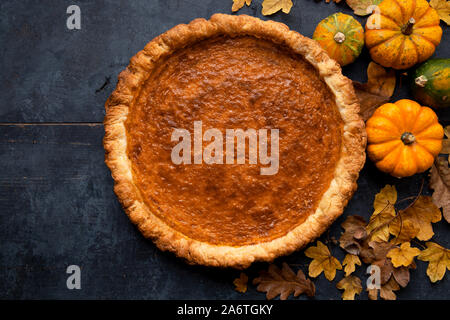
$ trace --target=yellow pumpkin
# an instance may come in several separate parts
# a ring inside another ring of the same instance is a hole
[[[430,6],[426,0],[384,0],[368,19],[366,24],[365,39],[366,45],[373,60],[385,67],[391,67],[395,69],[407,69],[418,63],[425,61],[433,54],[442,37],[442,29],[440,26],[440,18],[436,11]]]
[[[318,25],[313,35],[313,39],[317,41],[324,50],[327,51],[328,55],[335,60],[342,66],[352,63],[360,54],[364,45],[364,30],[360,23],[351,16],[341,13],[336,13],[321,21]]]
[[[420,106],[417,102],[408,99],[404,99],[393,103],[388,103],[380,106],[366,123],[366,128],[368,139],[368,156],[376,165],[379,170],[389,173],[396,177],[405,177],[422,172],[430,168],[433,163],[434,159],[441,151],[444,132],[443,128],[438,122],[438,117],[432,109]]]

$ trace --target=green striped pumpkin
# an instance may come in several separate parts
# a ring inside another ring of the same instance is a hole
[[[355,61],[360,54],[364,45],[364,30],[360,23],[351,16],[339,12],[328,17],[321,21],[316,28],[313,37],[328,54],[332,58],[336,60],[341,66],[344,66]]]
[[[446,108],[450,106],[450,59],[430,59],[418,67],[413,73],[411,81],[412,92],[415,99],[419,101],[424,105],[436,108]]]

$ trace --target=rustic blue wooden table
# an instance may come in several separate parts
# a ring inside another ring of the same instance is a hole
[[[17,299],[92,299],[96,298],[129,299],[265,299],[252,285],[245,295],[235,292],[232,280],[240,274],[235,270],[222,270],[188,265],[171,254],[159,251],[152,242],[144,239],[124,214],[113,192],[113,181],[104,163],[104,152],[102,148],[104,103],[114,88],[118,73],[127,66],[130,58],[154,37],[179,23],[185,23],[197,17],[208,17],[217,12],[230,13],[231,0],[135,0],[131,1],[93,0],[75,1],[81,9],[81,30],[69,30],[66,26],[66,9],[74,1],[62,0],[2,0],[0,4],[0,98],[0,286],[0,298]],[[328,236],[338,237],[341,231],[340,224],[348,214],[358,214],[368,218],[372,212],[372,203],[375,195],[385,184],[396,184],[400,198],[416,195],[426,174],[400,180],[381,173],[368,161],[360,176],[358,189],[341,218],[330,229]],[[270,17],[311,38],[318,21],[337,11],[352,14],[343,1],[339,5],[311,0],[295,0],[290,15],[278,13]],[[426,264],[418,261],[418,269],[412,272],[410,284],[398,293],[399,299],[450,299],[449,275],[433,286],[425,274]],[[331,284],[321,275],[315,282],[317,289],[316,299],[340,299],[341,292],[334,287],[341,274]],[[366,49],[356,63],[344,68],[344,73],[353,80],[365,81],[366,69],[370,60]],[[66,267],[78,264],[81,268],[81,290],[68,290],[66,286]],[[450,248],[450,226],[443,221],[435,225],[435,241]],[[301,251],[275,261],[285,261],[306,271],[309,260]],[[450,57],[450,29],[442,24],[444,31],[443,40],[436,52],[435,57]],[[261,0],[254,0],[250,7],[242,9],[239,13],[261,17]],[[400,83],[393,99],[409,97],[405,83]],[[266,264],[259,263],[251,267],[247,272],[252,279]],[[450,125],[450,111],[438,113],[442,123]],[[334,254],[342,260],[341,250],[335,250]],[[356,275],[367,278],[362,269]],[[430,193],[426,182],[425,193]],[[362,24],[366,18],[357,18]],[[365,291],[360,298],[367,299]]]

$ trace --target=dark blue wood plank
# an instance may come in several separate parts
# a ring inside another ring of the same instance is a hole
[[[104,153],[102,145],[103,129],[101,125],[77,125],[7,126],[1,125],[0,130],[0,178],[0,298],[79,298],[222,299],[235,298],[264,299],[264,294],[258,293],[252,285],[247,294],[242,295],[234,291],[232,283],[239,271],[190,266],[170,253],[164,253],[157,249],[151,241],[145,240],[130,222],[120,207],[113,192],[113,182],[103,161]],[[368,161],[360,177],[358,190],[343,215],[358,214],[368,218],[373,210],[371,204],[376,193],[387,183],[396,184],[400,199],[414,195],[419,191],[424,174],[400,180],[382,174]],[[411,284],[398,294],[401,299],[432,299],[447,298],[450,287],[448,276],[437,285],[431,285],[425,274],[426,264],[419,261],[417,270],[413,272]],[[66,267],[73,263],[82,267],[82,290],[67,290],[66,285]],[[317,288],[316,299],[340,299],[340,292],[322,276],[315,280]],[[450,247],[449,225],[443,221],[435,225],[436,241]],[[306,271],[309,260],[300,251],[287,257],[279,258],[277,262],[286,261]],[[321,239],[340,236],[342,216]],[[259,263],[251,267],[247,272],[252,279],[266,264]],[[339,248],[333,252],[342,260],[343,254]],[[366,280],[362,269],[357,274]]]
[[[82,19],[81,30],[71,31],[66,28],[66,9],[74,1],[44,0],[38,2],[31,0],[20,1],[4,0],[0,2],[0,59],[2,63],[0,95],[5,103],[0,104],[0,122],[95,122],[102,121],[104,114],[104,102],[112,91],[115,85],[118,73],[126,67],[130,58],[155,36],[180,23],[186,23],[198,17],[208,18],[216,12],[231,13],[231,0],[198,1],[192,0],[167,0],[163,1],[147,0],[120,1],[106,0],[83,0],[75,2],[80,6]],[[351,14],[351,10],[343,2],[339,4],[320,2],[312,0],[297,0],[289,16],[279,12],[269,18],[286,23],[289,27],[311,37],[318,22],[336,11],[340,11]],[[355,80],[364,81],[366,68],[369,62],[368,50],[364,50],[362,58],[344,69],[345,74]],[[267,19],[261,15],[261,1],[254,0],[252,5],[239,10],[239,14],[248,14]],[[450,42],[445,37],[435,55],[439,57],[450,57]],[[404,86],[397,90],[395,98],[407,97],[408,89]],[[356,17],[364,25],[366,18]],[[444,28],[448,39],[448,27]]]

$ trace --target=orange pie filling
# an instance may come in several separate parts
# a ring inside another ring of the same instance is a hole
[[[307,61],[287,48],[269,41],[246,36],[232,38],[223,36],[202,41],[182,49],[159,61],[144,85],[130,110],[125,124],[127,132],[127,153],[132,165],[135,184],[146,204],[165,223],[189,238],[217,245],[241,246],[268,241],[281,237],[305,221],[308,216],[314,213],[322,196],[333,178],[341,148],[343,123],[331,92],[313,67]],[[194,133],[194,121],[201,121],[204,129],[216,128],[225,134],[226,129],[279,129],[279,168],[275,175],[260,175],[261,164],[205,164],[173,164],[171,157],[172,148],[178,143],[171,140],[174,128],[182,128]]]

